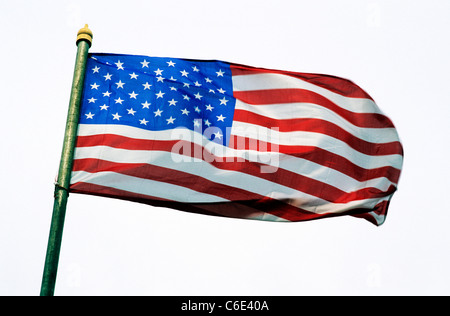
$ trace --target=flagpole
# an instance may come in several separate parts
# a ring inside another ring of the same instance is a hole
[[[67,202],[69,191],[70,179],[79,118],[80,110],[80,104],[88,54],[89,49],[92,43],[93,34],[86,23],[84,28],[80,29],[77,35],[77,53],[67,119],[66,124],[65,134],[58,175],[54,193],[54,204],[46,256],[40,295],[43,296],[53,296],[54,292],[63,231]]]

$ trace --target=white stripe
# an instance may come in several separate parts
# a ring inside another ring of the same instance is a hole
[[[194,203],[200,201],[207,203],[222,202],[226,202],[229,200],[223,198],[195,191],[184,187],[162,182],[134,177],[113,172],[103,172],[91,173],[83,171],[73,171],[71,178],[71,184],[80,182],[94,184],[109,187],[134,193],[147,195],[180,202]]]
[[[386,166],[390,166],[401,169],[403,157],[399,154],[376,156],[372,156],[364,154],[350,147],[349,145],[342,141],[324,134],[309,132],[281,132],[261,126],[242,122],[235,121],[230,134],[242,137],[246,137],[258,140],[265,141],[269,138],[269,142],[280,145],[311,146],[317,147],[346,158],[353,163],[363,168],[368,169],[378,168]]]
[[[237,99],[235,109],[248,111],[274,119],[279,120],[294,119],[309,118],[325,120],[339,126],[348,132],[359,138],[368,142],[377,143],[386,143],[399,141],[399,137],[395,128],[363,128],[354,125],[329,109],[313,103],[293,103],[279,104],[257,105],[253,105],[245,103]]]
[[[78,131],[78,136],[89,136],[107,134],[119,135],[123,136],[137,139],[152,140],[177,140],[180,135],[199,135],[198,138],[204,138],[199,133],[195,133],[192,131],[185,128],[179,128],[167,130],[157,131],[146,130],[130,126],[117,124],[118,125],[110,124],[79,124]]]
[[[258,177],[239,172],[219,169],[202,160],[197,162],[183,162],[173,163],[174,153],[155,151],[154,152],[118,149],[105,146],[76,148],[75,159],[91,158],[120,163],[144,163],[172,169],[200,176],[214,182],[234,187],[279,200],[314,213],[342,212],[357,207],[374,207],[381,199],[370,199],[354,201],[347,203],[332,203],[305,193]],[[167,198],[171,193],[165,190],[171,190],[177,201],[195,203],[213,202],[209,194],[206,200],[201,193],[186,189],[196,193],[191,195],[182,192],[178,193],[175,188],[166,188],[166,186],[175,187],[169,184],[164,184],[161,188],[158,181],[144,180],[149,182],[150,187],[145,194]],[[105,181],[97,184],[109,186],[137,193],[133,188],[140,190],[146,185],[141,179],[127,176],[127,182],[123,184],[116,181],[109,183]],[[89,174],[89,178],[80,180],[72,178],[72,183],[80,181],[92,183],[97,176]],[[177,161],[183,158],[175,154]],[[100,178],[104,177],[104,172],[100,172]],[[224,200],[218,197],[217,202]],[[161,189],[164,195],[159,195]],[[128,186],[124,189],[122,185]],[[158,189],[154,190],[155,185]]]
[[[234,91],[266,90],[271,89],[305,89],[319,94],[331,101],[342,108],[357,113],[375,113],[384,114],[372,100],[364,98],[358,98],[346,97],[326,89],[303,80],[282,74],[265,73],[263,74],[241,75],[232,77]]]

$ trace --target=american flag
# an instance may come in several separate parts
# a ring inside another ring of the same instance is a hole
[[[341,215],[350,215],[367,219],[378,226],[384,222],[390,200],[397,188],[403,160],[403,150],[396,130],[390,119],[384,115],[367,93],[349,80],[326,75],[300,73],[258,68],[224,62],[111,54],[90,54],[88,59],[70,188],[71,192],[111,197],[198,213],[230,217],[277,221],[301,221]]]

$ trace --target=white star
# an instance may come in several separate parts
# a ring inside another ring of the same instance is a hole
[[[108,74],[103,77],[105,77],[105,81],[110,80],[111,80],[112,74],[109,74],[108,72]]]
[[[105,104],[99,107],[101,108],[99,109],[103,110],[107,110],[109,106],[108,106]]]
[[[171,115],[169,119],[166,119],[168,125],[169,124],[174,124],[174,122],[176,118],[173,118]]]
[[[93,71],[93,73],[99,73],[100,67],[96,66],[92,69]]]
[[[179,101],[175,101],[173,98],[171,101],[167,101],[169,102],[169,106],[173,106],[171,105],[176,106],[176,103]]]
[[[141,120],[139,120],[140,122],[140,124],[147,125],[147,123],[150,121],[146,121],[145,118]]]
[[[225,96],[223,99],[219,99],[220,101],[220,105],[227,105],[227,102],[230,100],[226,100]]]
[[[122,83],[121,80],[120,81],[115,83],[117,86],[117,88],[123,88],[123,87],[125,83]]]
[[[201,125],[201,119],[195,119],[193,120],[194,126],[195,127],[200,127]]]
[[[162,112],[159,108],[158,110],[153,112],[154,114],[155,112],[155,117],[158,116],[162,117],[161,116],[161,114],[163,111]]]
[[[120,98],[116,99],[115,100],[116,105],[117,103],[122,104],[122,102],[125,100],[123,100],[119,97]]]
[[[117,111],[116,114],[112,114],[113,116],[113,120],[120,120],[120,116],[121,117],[118,113]]]
[[[196,111],[194,112],[200,113],[201,111],[197,105],[194,109]]]
[[[158,68],[156,71],[154,71],[156,75],[161,76],[162,76],[162,72],[164,71]]]
[[[143,64],[142,65],[142,68],[148,68],[149,61],[148,63],[144,58],[144,61],[139,63]]]
[[[193,84],[195,84],[195,86],[199,87],[202,85],[197,81]]]
[[[184,70],[179,72],[183,75],[182,76],[188,77],[188,75],[189,73]]]
[[[183,99],[189,101],[190,99],[188,95],[183,95]]]
[[[223,136],[220,132],[219,130],[217,133],[213,133],[215,136],[215,138],[220,139],[222,139],[222,135]]]
[[[112,92],[107,91],[103,93],[103,96],[106,97],[110,97],[111,93]]]
[[[98,86],[95,82],[94,84],[91,84],[91,90],[94,89],[98,90],[99,84]]]
[[[224,89],[220,88],[216,90],[218,91],[218,92],[222,94],[224,94],[226,91]]]
[[[133,110],[133,108],[127,109],[127,111],[129,112],[127,113],[133,115],[134,117],[134,115],[136,112],[137,111]]]
[[[149,107],[151,104],[152,103],[148,103],[146,100],[145,103],[141,103],[141,104],[143,107],[141,108],[145,108],[149,109]]]
[[[221,114],[220,116],[216,116],[218,121],[220,121],[224,122],[224,119],[227,117],[225,117]]]
[[[137,94],[133,91],[134,92],[130,93],[129,92],[130,98],[132,98],[136,99],[136,95],[137,96],[139,95]]]
[[[153,85],[150,85],[147,81],[144,85],[143,83],[144,89],[144,90],[149,89],[150,91],[150,87]]]
[[[205,81],[208,83],[212,83],[212,80],[208,78],[205,78]]]
[[[161,77],[157,77],[157,82],[164,82],[164,79],[166,78],[164,78],[160,76]]]
[[[93,119],[93,116],[96,114],[92,114],[90,111],[88,114],[85,114],[87,119]]]
[[[192,67],[192,68],[194,72],[199,72],[199,69],[195,66]]]
[[[214,106],[213,108],[210,104],[206,106],[206,110],[210,110],[212,112],[214,108]]]
[[[183,83],[183,87],[185,87],[189,88],[190,86],[190,84],[188,83]]]
[[[209,128],[211,126],[211,122],[210,124],[209,120],[205,120],[204,124],[205,122],[205,126],[206,124]]]
[[[190,113],[186,108],[182,110],[181,109],[183,116],[184,114],[187,115]]]
[[[93,96],[91,99],[88,99],[89,103],[96,103],[94,102],[98,99],[95,99]]]
[[[120,61],[119,59],[117,63],[114,64],[117,66],[118,70],[124,70],[123,65],[124,64],[120,62]]]
[[[172,77],[168,79],[172,81],[177,81],[177,79],[172,76],[170,76]]]
[[[209,92],[215,94],[215,91],[213,89],[209,89]]]
[[[177,88],[176,88],[172,86],[170,88],[171,91],[177,91]]]
[[[218,78],[219,77],[223,77],[224,73],[222,70],[219,70],[219,72],[216,72]]]
[[[163,98],[163,97],[165,93],[164,92],[163,94],[161,90],[160,92],[156,94],[158,100],[158,98]]]
[[[176,62],[175,64],[173,61],[169,61],[168,63],[167,61],[168,67],[175,67]]]
[[[128,74],[130,75],[130,79],[136,79],[137,81],[137,77],[140,75],[138,75],[133,72],[132,74]]]
[[[199,94],[201,93],[196,93],[198,94],[194,94],[195,98],[201,100],[201,99],[203,96]]]

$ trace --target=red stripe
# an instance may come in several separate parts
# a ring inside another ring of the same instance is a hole
[[[234,115],[234,120],[237,121],[260,125],[263,121],[265,126],[276,127],[278,128],[280,132],[304,131],[324,134],[338,139],[346,143],[354,149],[364,154],[377,156],[380,155],[402,154],[402,147],[400,142],[380,143],[371,143],[356,137],[342,128],[335,124],[325,120],[310,118],[302,118],[278,120],[251,112],[243,110],[236,109]]]
[[[328,184],[293,172],[279,168],[273,173],[261,173],[261,163],[245,161],[239,161],[227,162],[204,159],[217,168],[224,170],[241,172],[294,189],[333,203],[345,203],[353,201],[374,198],[380,198],[394,193],[396,189],[394,185],[390,186],[387,191],[382,191],[376,188],[370,187],[361,189],[348,193]],[[241,191],[236,188],[216,183],[192,174],[146,164],[138,164],[132,163],[122,164],[93,159],[80,159],[74,161],[73,171],[82,170],[90,172],[107,171],[111,171],[136,177],[142,177],[148,179],[170,183],[187,187],[196,191],[210,194],[232,200],[245,200],[250,193],[246,191]],[[231,191],[236,190],[236,196],[228,196],[227,190]],[[182,154],[189,156],[195,151],[190,152]],[[93,167],[89,170],[83,163]],[[191,144],[186,142],[186,146]],[[193,182],[196,186],[191,186]],[[222,194],[227,194],[227,196],[222,196]],[[250,195],[249,199],[254,199]]]
[[[280,153],[286,154],[311,161],[343,173],[361,182],[381,177],[385,177],[394,183],[398,183],[400,174],[400,170],[393,167],[383,167],[371,169],[366,169],[358,166],[341,156],[317,147],[309,146],[297,146],[277,145]],[[177,143],[186,146],[179,146],[183,148],[191,148],[190,153],[178,152],[182,154],[200,159],[204,159],[203,155],[208,153],[199,145],[177,140],[163,141],[136,139],[122,136],[107,134],[102,135],[82,136],[78,136],[76,147],[107,146],[124,149],[133,150],[150,150],[171,151]],[[229,147],[236,149],[248,149],[248,144],[255,143],[247,138],[242,138],[238,136],[232,136],[230,140]],[[214,157],[208,156],[206,160],[211,161]],[[257,141],[260,146],[264,146],[263,142]],[[269,144],[266,148],[270,150],[272,146]],[[244,173],[246,165],[242,165],[243,171]],[[246,146],[245,148],[239,147],[242,145]],[[240,160],[244,161],[241,157]]]
[[[303,102],[304,103],[313,103],[324,107],[334,112],[355,126],[369,128],[393,128],[394,126],[390,119],[384,115],[377,113],[355,113],[342,108],[321,95],[311,91],[302,89],[275,89],[273,90],[236,91],[234,91],[234,97],[245,103],[255,105],[257,105],[291,103]]]
[[[78,136],[77,139],[76,147],[108,146],[115,148],[119,148],[133,150],[165,150],[169,151],[181,140],[166,140],[166,141],[146,139],[139,139],[131,138],[123,136],[111,134],[99,134],[101,135],[82,136]]]
[[[302,73],[270,69],[258,68],[242,65],[233,64],[230,65],[233,76],[257,74],[268,73],[272,73],[281,74],[297,78],[298,79],[306,81],[310,83],[347,97],[373,99],[365,91],[351,81],[350,80],[334,76],[319,74]]]

